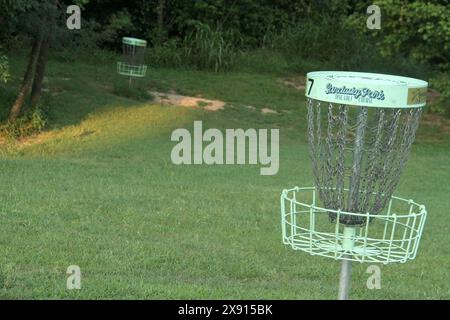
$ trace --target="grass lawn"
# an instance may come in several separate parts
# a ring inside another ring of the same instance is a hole
[[[125,80],[115,74],[114,65],[62,64],[52,60],[49,65],[47,86],[51,95],[51,126],[46,132],[19,142],[4,142],[0,147],[0,299],[42,298],[235,299],[335,299],[340,262],[293,251],[281,243],[279,198],[281,189],[294,186],[311,186],[313,182],[306,141],[306,125],[304,92],[280,83],[279,78],[286,75],[246,73],[213,73],[187,70],[151,69],[140,85],[160,91],[174,90],[179,93],[223,100],[228,104],[223,111],[213,112],[191,108],[161,105],[124,98],[113,94],[113,83]],[[367,290],[367,265],[354,264],[351,297],[357,299],[449,299],[450,265],[449,227],[450,187],[450,129],[423,121],[396,194],[426,204],[429,214],[417,259],[404,264],[382,266],[381,290]],[[175,143],[170,140],[171,131],[183,127],[193,130],[193,120],[203,120],[203,127],[228,128],[280,128],[280,170],[276,176],[260,176],[258,166],[175,166],[170,159],[170,152]],[[66,270],[69,265],[80,265],[82,276],[82,290],[66,290]],[[17,58],[11,62],[14,86],[23,72],[24,60]],[[279,114],[262,114],[259,110],[266,107],[277,110]]]

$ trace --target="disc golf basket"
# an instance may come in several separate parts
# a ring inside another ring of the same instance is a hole
[[[378,74],[346,72],[324,72],[308,72],[306,90],[309,151],[315,180],[315,187],[297,187],[283,190],[281,198],[282,237],[284,243],[297,250],[342,261],[338,299],[348,299],[348,294],[352,261],[378,263],[406,262],[416,256],[427,213],[425,207],[411,200],[393,196],[412,145],[426,98],[427,82],[410,78]]]
[[[144,63],[144,59],[147,42],[144,40],[134,38],[126,37],[122,37],[122,44],[123,52],[122,61],[117,62],[117,72],[122,75],[129,76],[129,86],[131,86],[131,82],[133,77],[144,77],[147,71],[147,67]]]

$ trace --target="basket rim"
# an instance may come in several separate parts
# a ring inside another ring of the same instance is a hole
[[[130,45],[144,47],[147,45],[147,41],[146,40],[130,37],[123,37],[122,39],[122,43],[124,44],[128,44]]]
[[[303,190],[310,190],[315,191],[318,189],[315,187],[295,187],[288,189],[283,189],[281,196],[281,198],[288,201],[295,202],[300,205],[316,211],[326,213],[330,212],[338,214],[343,214],[351,216],[364,217],[375,217],[379,219],[388,218],[405,218],[427,214],[426,208],[424,205],[416,203],[411,199],[407,199],[395,196],[392,195],[390,201],[395,200],[401,201],[417,207],[421,210],[418,212],[412,212],[404,214],[393,213],[391,214],[371,214],[370,212],[364,213],[357,213],[348,211],[340,210],[330,209],[315,205],[314,203],[310,204],[298,201],[298,200],[288,196],[293,191],[297,192]],[[346,191],[349,191],[348,187],[343,189]],[[372,192],[372,194],[379,194],[376,192]]]
[[[416,108],[425,106],[428,83],[423,80],[408,77],[384,74],[359,72],[339,71],[314,71],[307,74],[305,95],[309,98],[322,101],[356,106],[360,106],[390,108]]]

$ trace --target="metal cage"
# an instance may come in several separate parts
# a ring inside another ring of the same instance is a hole
[[[318,204],[318,190],[314,187],[300,188],[298,187],[282,191],[281,201],[282,237],[284,243],[290,245],[293,249],[304,251],[311,254],[335,259],[386,264],[396,262],[403,263],[410,259],[414,259],[417,252],[427,213],[424,206],[416,203],[413,200],[390,196],[386,209],[376,214],[367,213],[363,214],[325,208]],[[355,228],[338,222],[342,216],[365,221]],[[329,224],[329,216],[331,210],[336,218],[333,223]]]
[[[127,37],[122,38],[122,60],[117,63],[117,71],[119,74],[131,77],[144,77],[147,71],[147,67],[144,63],[145,54],[147,42],[144,40],[133,38]]]

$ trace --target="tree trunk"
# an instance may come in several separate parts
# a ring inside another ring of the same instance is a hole
[[[10,122],[16,120],[20,113],[22,107],[24,103],[31,86],[39,54],[43,40],[42,41],[42,36],[37,36],[34,40],[27,67],[21,87],[17,98],[15,102],[10,111],[9,118]]]
[[[167,0],[159,0],[158,3],[157,11],[158,13],[158,20],[157,18],[158,26],[159,30],[162,31],[164,28],[164,13],[165,1]]]
[[[48,53],[51,40],[51,33],[48,33],[45,39],[42,43],[38,59],[32,87],[31,94],[31,105],[34,106],[38,103],[42,90],[42,86],[45,74],[45,71],[48,59]]]
[[[55,27],[56,14],[50,7],[47,13],[46,24],[46,28],[44,28],[44,35],[37,62],[31,93],[31,106],[35,106],[38,102],[41,95],[43,82],[45,74],[46,67],[48,60],[48,56],[49,48],[51,44],[53,36],[53,31]],[[53,0],[54,9],[57,9],[59,4],[58,0]]]

